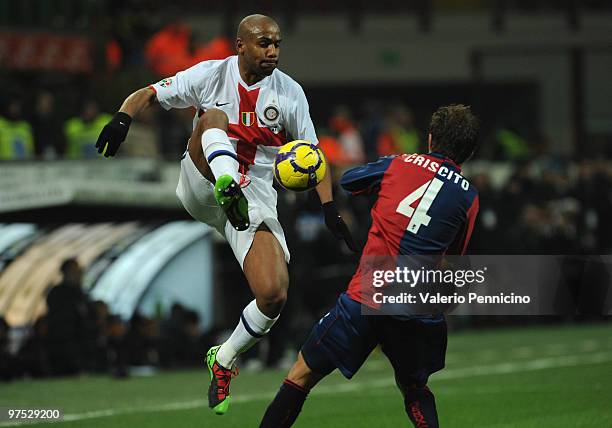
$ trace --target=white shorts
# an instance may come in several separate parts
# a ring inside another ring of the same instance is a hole
[[[232,249],[241,267],[252,244],[255,233],[263,222],[266,225],[279,242],[285,254],[285,261],[289,264],[290,256],[283,230],[276,214],[276,195],[273,189],[265,189],[258,191],[257,187],[268,186],[272,187],[272,184],[253,177],[250,184],[242,189],[249,204],[249,213],[250,227],[244,231],[237,231],[231,225],[222,209],[216,202],[214,195],[214,185],[203,177],[187,153],[181,162],[181,170],[176,192],[185,209],[193,218],[214,228],[226,238]],[[274,198],[270,198],[270,190],[274,193]]]

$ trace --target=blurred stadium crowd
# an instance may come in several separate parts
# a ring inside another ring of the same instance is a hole
[[[137,313],[126,323],[118,316],[109,312],[108,306],[102,301],[92,301],[82,288],[82,270],[76,259],[68,259],[61,266],[64,281],[50,289],[47,298],[48,312],[37,320],[19,341],[9,341],[9,325],[0,316],[0,380],[10,380],[25,377],[62,376],[90,373],[108,373],[118,377],[125,377],[129,375],[128,367],[164,368],[198,366],[200,358],[213,343],[211,334],[202,334],[199,329],[199,315],[177,303],[173,305],[167,318],[150,319]],[[11,349],[16,342],[18,349]]]

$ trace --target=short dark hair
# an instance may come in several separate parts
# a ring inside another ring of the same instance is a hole
[[[480,124],[478,119],[472,112],[470,107],[460,104],[453,104],[446,106],[440,107],[432,116],[430,124],[430,133],[432,136],[432,145],[431,150],[445,155],[458,164],[465,162],[474,152],[476,148],[479,135]]]
[[[68,258],[61,264],[60,268],[60,272],[65,275],[69,270],[70,269],[76,266],[76,267],[80,266],[76,258]]]

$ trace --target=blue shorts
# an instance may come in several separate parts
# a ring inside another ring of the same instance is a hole
[[[362,315],[360,303],[353,300],[344,292],[338,299],[335,307],[316,324],[301,350],[302,356],[310,369],[325,376],[337,368],[348,379],[352,378],[362,365],[376,346],[380,345],[382,350],[393,366],[398,383],[407,386],[413,385],[424,386],[430,375],[444,367],[447,342],[446,323],[442,317],[436,322],[424,322],[417,319],[403,320],[384,315]]]

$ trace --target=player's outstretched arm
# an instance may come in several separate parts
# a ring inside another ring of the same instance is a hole
[[[101,154],[107,157],[115,155],[121,143],[125,140],[133,117],[137,115],[146,108],[154,104],[156,97],[155,91],[149,87],[138,90],[126,98],[121,107],[108,124],[103,129],[99,136],[95,146]]]
[[[344,239],[349,249],[354,252],[358,253],[361,250],[354,240],[346,224],[340,215],[333,200],[332,189],[331,169],[329,165],[327,165],[326,174],[321,182],[316,188],[318,194],[321,202],[325,217],[325,221],[326,225],[333,235],[338,239]]]

